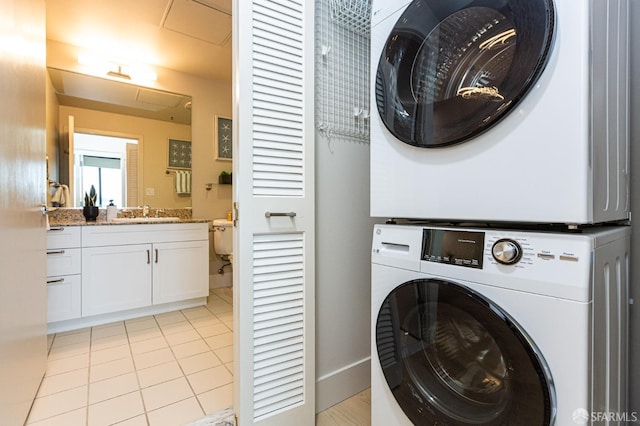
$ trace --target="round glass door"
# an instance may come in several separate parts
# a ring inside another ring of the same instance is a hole
[[[467,141],[499,122],[525,96],[545,67],[553,39],[555,18],[552,0],[489,0],[463,1],[441,0],[414,0],[403,13],[389,36],[382,52],[377,71],[375,94],[378,111],[387,129],[400,141],[419,147],[440,147]]]
[[[409,419],[415,424],[470,425],[512,425],[525,418],[528,425],[553,425],[555,409],[555,396],[549,371],[544,360],[531,340],[510,317],[498,307],[471,290],[456,284],[439,280],[414,280],[397,287],[385,300],[378,314],[376,326],[376,344],[381,367],[387,383],[396,400]]]

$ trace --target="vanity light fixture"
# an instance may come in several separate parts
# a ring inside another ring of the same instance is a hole
[[[115,71],[111,70],[107,72],[107,75],[112,77],[125,79],[127,80],[131,80],[131,76],[122,72],[122,68],[119,64],[117,68],[117,71]]]
[[[123,64],[116,61],[95,55],[87,54],[80,54],[78,57],[78,63],[86,67],[91,70],[92,74],[97,75],[106,75],[120,79],[136,81],[157,81],[157,75],[150,67],[142,64]]]

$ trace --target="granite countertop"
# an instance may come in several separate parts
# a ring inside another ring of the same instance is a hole
[[[106,216],[106,209],[100,209],[98,217],[96,221],[86,221],[82,213],[82,208],[57,208],[49,211],[49,226],[91,226],[104,225],[113,226],[135,224],[159,224],[192,223],[206,223],[211,221],[207,219],[194,219],[190,208],[170,209],[150,209],[148,218],[142,217],[142,208],[129,208],[119,209],[116,221],[107,221]]]

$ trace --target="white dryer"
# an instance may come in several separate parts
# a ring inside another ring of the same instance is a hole
[[[371,47],[372,68],[371,117],[371,215],[376,217],[461,220],[465,221],[588,224],[627,219],[629,207],[628,0],[604,1],[570,0],[415,0],[411,2],[373,0]]]
[[[605,413],[615,413],[617,420],[605,424],[616,424],[627,415],[627,340],[629,227],[611,227],[571,234],[496,229],[392,225],[378,225],[374,228],[372,258],[372,342],[371,401],[373,425],[559,425],[582,424]]]

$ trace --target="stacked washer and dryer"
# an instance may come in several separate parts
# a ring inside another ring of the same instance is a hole
[[[627,420],[627,350],[630,229],[629,225],[628,0],[372,0],[371,216],[390,219],[387,224],[374,227],[372,259],[372,425],[531,425],[618,424]]]

